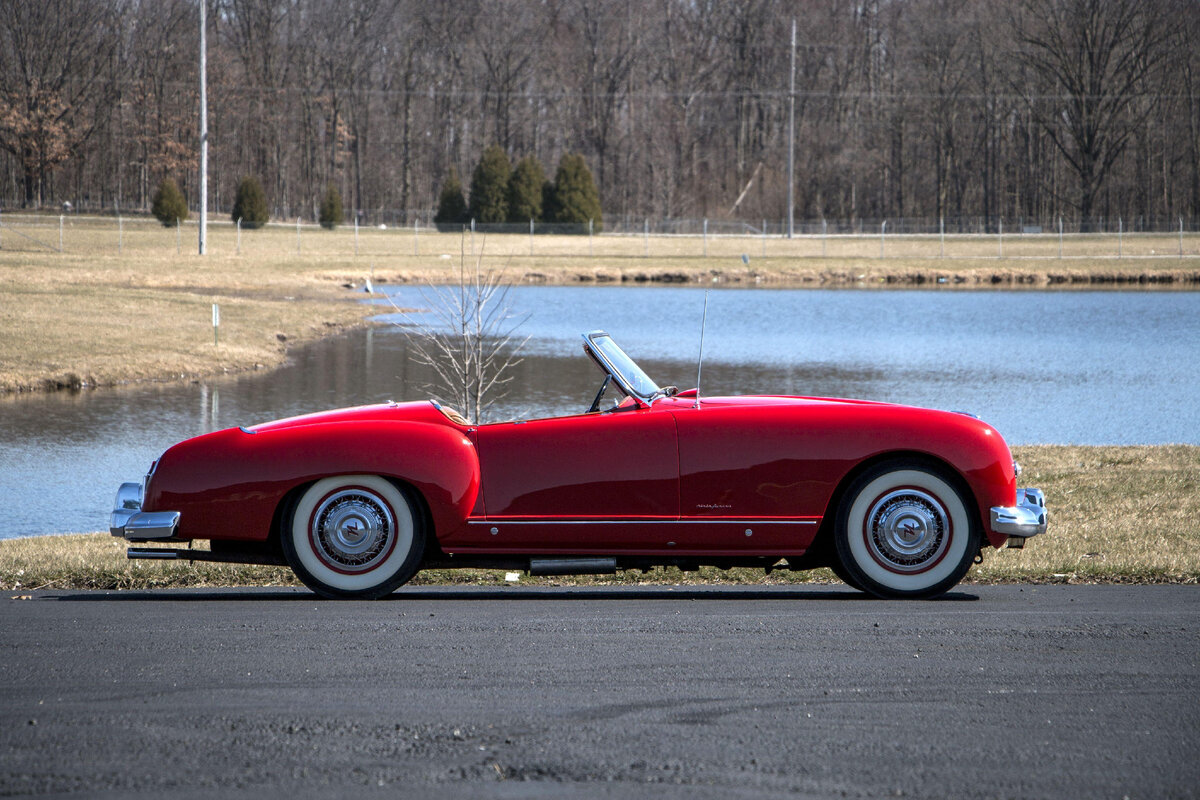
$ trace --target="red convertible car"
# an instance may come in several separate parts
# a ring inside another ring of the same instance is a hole
[[[206,434],[172,446],[154,463],[142,482],[121,485],[110,523],[111,532],[132,542],[210,540],[210,549],[130,548],[129,557],[287,564],[308,587],[326,597],[378,598],[393,592],[422,568],[481,567],[526,570],[533,575],[599,574],[671,564],[687,571],[705,565],[797,570],[828,566],[849,585],[878,596],[923,598],[943,593],[960,581],[985,547],[1018,546],[1047,529],[1043,492],[1016,486],[1019,469],[998,432],[970,415],[867,401],[781,396],[707,397],[658,385],[603,331],[584,335],[584,351],[603,372],[603,382],[588,411],[577,415],[474,425],[434,402],[389,403],[320,413]],[[617,402],[600,410],[609,390]]]

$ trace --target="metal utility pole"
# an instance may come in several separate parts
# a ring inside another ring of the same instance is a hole
[[[208,152],[206,72],[206,8],[207,0],[200,0],[200,62],[199,66],[200,80],[200,128],[199,133],[201,146],[200,163],[200,195],[198,247],[200,256],[206,254]]]
[[[788,189],[787,193],[788,211],[788,229],[787,234],[789,239],[793,238],[794,230],[794,188],[795,184],[794,167],[794,150],[795,74],[796,44],[796,36],[797,30],[796,21],[793,17],[792,23],[791,38],[789,98],[788,151],[787,169],[788,173]]]

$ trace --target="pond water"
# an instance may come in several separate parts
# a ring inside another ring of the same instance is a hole
[[[1125,444],[1200,443],[1200,370],[1200,293],[904,291],[723,289],[709,292],[702,390],[707,395],[765,393],[857,397],[973,412],[992,424],[1012,443]],[[334,407],[427,397],[432,374],[409,353],[401,315],[388,314],[389,324],[301,348],[283,369],[195,383],[0,399],[0,538],[58,532],[104,530],[117,484],[138,479],[154,458],[175,441],[211,430]],[[494,419],[565,414],[585,410],[599,384],[598,371],[582,356],[579,332],[604,328],[662,384],[694,387],[705,291],[690,287],[518,287],[507,296],[514,313],[530,314],[519,330],[530,338],[507,395],[492,408]],[[427,306],[430,298],[412,288],[388,288],[401,308]]]

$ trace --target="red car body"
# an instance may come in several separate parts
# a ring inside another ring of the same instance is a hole
[[[400,488],[424,540],[414,566],[512,566],[550,573],[604,571],[661,564],[777,566],[783,558],[791,568],[831,565],[852,584],[888,596],[928,596],[948,589],[944,576],[933,585],[888,587],[847,569],[834,540],[837,518],[853,485],[885,466],[921,468],[941,476],[961,497],[970,522],[916,507],[915,523],[893,498],[891,525],[905,544],[925,526],[950,539],[954,526],[973,532],[968,560],[985,544],[996,547],[1045,531],[1044,503],[1038,490],[1017,490],[1015,463],[1004,440],[991,426],[968,415],[866,401],[780,396],[698,397],[695,390],[647,397],[622,382],[623,402],[605,412],[475,425],[430,401],[383,404],[325,412],[203,435],[173,446],[157,461],[136,498],[125,486],[127,514],[114,519],[113,533],[134,540],[212,540],[214,559],[295,563],[297,555],[279,544],[287,538],[298,495],[331,476],[378,476]],[[306,580],[316,591],[335,596],[378,596],[392,590],[387,581],[366,591]],[[307,535],[299,522],[291,549],[321,538],[314,520]],[[134,557],[166,557],[207,552],[134,550]],[[170,530],[135,520],[163,521],[163,514],[175,514]],[[348,542],[368,523],[350,521]],[[1030,508],[1017,520],[995,513]],[[606,384],[619,373],[607,368]]]

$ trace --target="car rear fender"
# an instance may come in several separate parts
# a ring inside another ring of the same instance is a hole
[[[269,536],[286,497],[296,489],[330,475],[373,474],[389,478],[418,492],[425,504],[435,533],[453,530],[463,523],[475,504],[480,484],[479,462],[473,444],[457,427],[408,421],[366,423],[334,422],[256,432],[230,429],[183,442],[167,451],[160,461],[150,484],[146,507],[179,509],[181,538],[263,540]]]

